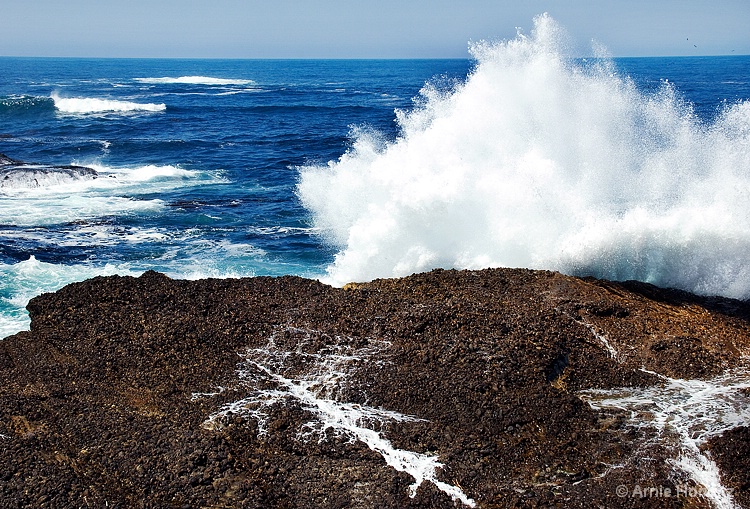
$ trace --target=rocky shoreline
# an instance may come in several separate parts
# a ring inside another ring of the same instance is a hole
[[[665,387],[677,380],[719,380],[727,370],[744,369],[743,358],[750,353],[750,306],[742,301],[702,297],[634,282],[618,283],[522,269],[495,269],[479,271],[435,271],[405,278],[348,285],[342,290],[297,277],[178,281],[150,271],[139,277],[98,277],[33,299],[28,305],[32,329],[0,341],[0,494],[4,507],[356,507],[360,508],[443,507],[714,507],[710,493],[680,466],[679,459],[714,460],[734,502],[750,508],[749,429],[740,426],[707,439],[692,451],[671,427],[654,424],[655,409],[603,407],[603,394]],[[731,395],[741,405],[750,395],[743,384],[734,384]]]

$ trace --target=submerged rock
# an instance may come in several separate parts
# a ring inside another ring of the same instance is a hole
[[[496,269],[480,271],[435,271],[405,278],[362,283],[339,289],[296,277],[178,281],[150,271],[139,277],[99,277],[35,298],[28,304],[32,329],[0,341],[0,493],[6,507],[126,506],[255,507],[712,507],[712,495],[677,460],[710,448],[722,469],[740,449],[716,440],[688,452],[678,432],[656,421],[666,410],[644,400],[637,410],[605,406],[604,395],[653,390],[684,379],[720,380],[726,370],[742,371],[742,358],[750,352],[749,307],[743,302],[697,296],[638,283],[615,283],[529,270]],[[746,478],[729,471],[736,501],[748,501]]]
[[[59,166],[28,163],[12,159],[5,155],[0,153],[0,189],[36,188],[82,180],[94,179],[98,177],[97,171],[87,167],[72,165]]]

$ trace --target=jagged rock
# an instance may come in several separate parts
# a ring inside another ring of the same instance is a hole
[[[95,179],[99,174],[91,168],[73,165],[67,165],[63,166],[28,163],[12,159],[5,155],[0,153],[0,188],[35,188],[81,180]]]
[[[86,505],[118,507],[454,507],[474,503],[479,507],[711,507],[698,491],[679,496],[679,486],[695,484],[674,466],[675,452],[654,429],[629,426],[630,411],[594,409],[581,394],[590,389],[645,388],[662,383],[659,376],[710,379],[739,364],[750,350],[747,303],[703,297],[638,283],[616,283],[527,270],[495,269],[480,271],[435,271],[404,278],[349,285],[346,290],[295,277],[178,281],[150,271],[139,277],[99,277],[35,298],[28,304],[32,329],[0,341],[0,496],[5,507],[76,507]],[[732,477],[740,501],[748,500],[746,477]],[[717,442],[711,447],[721,466],[723,451],[730,449]]]

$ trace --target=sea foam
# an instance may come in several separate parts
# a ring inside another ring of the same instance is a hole
[[[88,163],[84,165],[95,170],[100,177],[93,179],[57,179],[49,177],[44,185],[30,186],[0,186],[0,224],[18,226],[47,226],[75,221],[84,221],[116,214],[128,215],[137,214],[155,214],[163,212],[166,202],[157,196],[161,193],[177,189],[226,183],[225,177],[219,172],[191,170],[169,165],[152,165],[125,167],[114,167]]]
[[[570,274],[598,276],[617,280],[636,279],[699,293],[750,298],[750,268],[745,259],[750,246],[750,101],[728,104],[710,124],[702,121],[666,80],[657,93],[644,93],[608,59],[572,60],[565,55],[566,34],[547,14],[536,17],[532,33],[501,42],[479,42],[469,48],[476,65],[465,81],[447,92],[426,84],[412,111],[396,111],[401,134],[393,141],[384,142],[379,134],[363,129],[354,132],[352,146],[343,156],[327,165],[301,167],[297,194],[311,212],[316,226],[339,251],[326,273],[327,282],[334,284],[406,275],[435,268],[475,268],[509,266],[558,270]]]

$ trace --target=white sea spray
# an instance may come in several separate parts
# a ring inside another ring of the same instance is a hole
[[[495,266],[538,268],[618,280],[635,279],[698,293],[750,298],[750,267],[745,260],[750,241],[750,102],[727,103],[711,123],[700,121],[678,91],[666,80],[657,92],[642,92],[606,58],[577,61],[566,57],[566,34],[549,15],[537,16],[532,33],[499,43],[481,42],[470,47],[477,64],[466,80],[447,93],[427,84],[413,110],[397,112],[401,135],[387,144],[367,129],[355,132],[351,148],[335,162],[301,168],[297,192],[326,239],[339,250],[324,279],[335,285],[381,277],[402,276],[438,267],[474,269]]]

